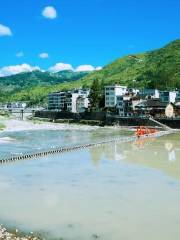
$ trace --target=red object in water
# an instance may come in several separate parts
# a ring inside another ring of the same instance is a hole
[[[140,137],[141,136],[152,134],[157,132],[157,130],[155,129],[150,129],[143,126],[141,126],[137,128],[136,132],[136,136]]]

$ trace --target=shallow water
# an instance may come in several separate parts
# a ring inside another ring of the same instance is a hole
[[[116,240],[179,240],[180,230],[180,135],[176,134],[154,139],[137,140],[137,142],[109,144],[84,150],[27,161],[18,162],[6,165],[0,165],[0,222],[21,228],[28,231],[39,231],[50,238],[54,237],[72,240],[88,240],[93,239]],[[0,149],[4,149],[7,155],[7,149],[14,151],[29,151],[37,146],[43,148],[56,145],[66,145],[100,140],[117,135],[117,131],[99,129],[100,130],[85,132],[70,131],[58,132],[46,131],[11,133],[6,133],[5,137],[15,138],[16,144],[11,143],[1,144]],[[127,135],[122,131],[122,137]],[[42,136],[43,141],[38,139]]]
[[[60,147],[70,146],[87,143],[93,142],[97,142],[103,140],[115,137],[121,135],[122,137],[125,135],[131,135],[133,132],[118,130],[120,129],[102,128],[93,128],[90,130],[85,130],[87,131],[81,130],[42,130],[34,131],[36,130],[26,131],[8,132],[4,132],[0,134],[0,158],[7,157],[14,155],[17,155],[25,153],[37,152],[42,151],[53,148]]]

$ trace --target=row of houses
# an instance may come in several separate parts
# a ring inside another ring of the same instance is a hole
[[[15,102],[11,102],[5,103],[0,103],[0,108],[5,109],[25,109],[27,106],[27,102],[24,102],[19,101]]]
[[[156,89],[137,89],[129,88],[125,86],[117,85],[112,85],[108,86],[105,86],[104,95],[104,110],[113,114],[121,116],[148,115],[164,117],[166,111],[167,105],[172,111],[174,116],[180,116],[180,91],[160,91]],[[54,92],[48,95],[48,110],[53,111],[65,111],[75,113],[81,113],[87,111],[90,107],[90,98],[89,100],[90,93],[90,89],[75,89],[71,91],[64,91]],[[27,103],[21,102],[13,102],[0,107],[13,109],[14,108],[26,108]]]
[[[116,85],[111,85],[109,86],[105,86],[105,99],[104,106],[105,110],[111,112],[120,116],[145,115],[151,114],[152,115],[156,114],[160,116],[165,114],[166,107],[170,102],[175,110],[180,109],[180,91],[160,91],[156,89],[140,89],[127,88],[126,86]],[[76,113],[81,113],[85,111],[90,108],[90,98],[89,100],[90,89],[76,89],[72,91],[68,91],[56,92],[49,94],[48,99],[48,110],[57,111],[66,111]]]
[[[173,108],[171,116],[180,116],[180,91],[160,91],[156,89],[128,89],[127,87],[118,85],[112,86],[105,86],[105,108],[110,110],[114,110],[119,116],[149,115],[162,117],[166,115],[167,109]]]
[[[158,99],[162,102],[167,103],[175,103],[176,101],[180,101],[180,92],[178,91],[160,91],[156,89],[140,89],[142,90],[134,89],[128,89],[127,87],[118,85],[113,85],[115,86],[106,86],[105,89],[105,107],[114,107],[119,104],[117,103],[122,100],[122,98],[118,98],[123,96],[123,99],[126,100],[129,98],[133,98],[135,95],[139,100],[150,99]]]

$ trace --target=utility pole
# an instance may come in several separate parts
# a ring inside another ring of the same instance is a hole
[[[21,113],[21,120],[23,120],[24,110],[22,108]]]

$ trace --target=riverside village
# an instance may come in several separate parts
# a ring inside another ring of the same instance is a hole
[[[118,240],[127,234],[126,229],[119,231],[119,224],[124,225],[124,217],[128,219],[128,228],[133,229],[135,223],[136,227],[135,235],[141,233],[142,239],[153,240],[146,237],[146,216],[154,215],[149,219],[152,236],[156,240],[157,227],[164,219],[175,231],[159,230],[160,240],[179,240],[179,224],[176,229],[176,222],[180,217],[178,207],[176,211],[169,209],[169,203],[174,195],[173,205],[178,206],[180,197],[179,189],[174,185],[180,182],[179,162],[180,156],[179,140],[180,116],[180,91],[176,90],[168,91],[163,91],[156,89],[145,89],[129,88],[118,84],[101,86],[95,80],[91,88],[83,88],[53,92],[47,95],[47,103],[42,106],[30,106],[28,101],[10,102],[1,105],[1,115],[0,120],[3,124],[0,130],[0,194],[1,198],[0,211],[0,239],[5,240],[63,240],[70,239],[93,240],[97,239]],[[160,220],[154,224],[158,212]],[[138,220],[142,223],[138,228]],[[133,213],[128,207],[134,208]],[[147,203],[152,206],[147,208]],[[112,219],[111,225],[108,219]],[[170,238],[172,234],[176,238]]]
[[[98,81],[95,79],[91,89],[82,88],[70,90],[53,92],[47,96],[47,103],[45,106],[39,106],[29,107],[28,102],[9,102],[5,104],[1,104],[1,111],[8,111],[11,113],[19,111],[20,117],[23,117],[23,113],[32,112],[34,119],[57,122],[61,123],[65,122],[72,123],[81,123],[93,125],[110,125],[125,126],[152,125],[159,123],[165,124],[174,128],[180,128],[180,90],[168,90],[164,91],[156,89],[144,89],[130,88],[117,84],[100,87]]]
[[[180,240],[180,16],[180,0],[40,0],[0,0],[0,150],[0,240]]]

